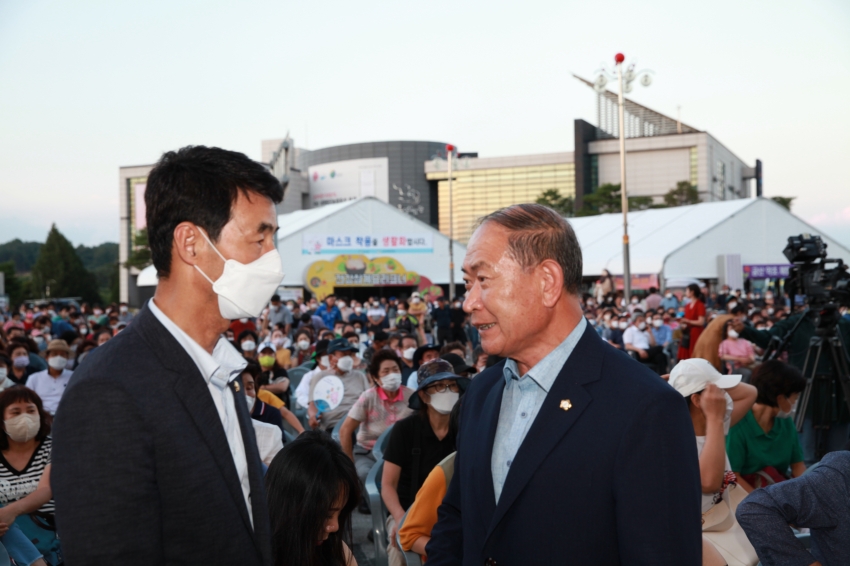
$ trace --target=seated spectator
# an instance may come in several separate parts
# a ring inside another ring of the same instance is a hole
[[[384,456],[384,465],[381,486],[381,495],[389,513],[387,521],[387,532],[391,534],[388,550],[391,565],[403,563],[401,553],[395,542],[396,527],[411,504],[425,479],[434,467],[455,450],[455,437],[449,434],[450,413],[469,380],[453,374],[451,364],[442,360],[435,360],[422,365],[419,371],[419,381],[416,393],[410,397],[409,407],[417,412],[398,422],[392,430]]]
[[[368,380],[363,372],[353,369],[355,364],[356,351],[345,338],[337,338],[328,344],[329,369],[313,376],[311,380],[308,403],[308,414],[310,427],[314,429],[321,428],[330,432],[340,420],[345,418],[353,405],[370,385]]]
[[[402,374],[403,382],[407,383],[409,377],[417,368],[414,361],[414,357],[418,346],[418,342],[415,336],[405,334],[400,337],[399,344],[397,352],[402,360]],[[392,338],[389,343],[392,345]]]
[[[360,486],[354,465],[332,438],[322,431],[308,431],[284,447],[272,461],[265,479],[271,529],[272,561],[275,566],[308,565],[356,566],[356,561],[344,540],[351,540],[351,515],[360,500]]]
[[[402,301],[399,305],[397,315],[394,320],[393,325],[399,332],[412,335],[418,335],[419,331],[419,322],[416,317],[408,313],[406,302]]]
[[[283,401],[286,407],[290,407],[290,391],[289,389],[290,381],[286,370],[279,365],[275,356],[276,348],[272,342],[264,342],[259,346],[257,360],[259,362],[262,372],[257,379],[257,385],[260,389],[268,391],[275,395]]]
[[[731,427],[737,424],[750,410],[756,400],[757,392],[755,387],[741,382],[741,375],[722,375],[707,361],[697,357],[679,362],[670,373],[669,382],[687,401],[695,433],[700,466],[700,475],[703,495],[702,502],[702,513],[706,512],[722,501],[728,485],[736,482],[730,473],[732,469],[726,454],[726,437]]]
[[[474,350],[473,355],[473,363],[479,373],[484,370],[487,366],[487,362],[488,354],[479,347]]]
[[[806,383],[799,370],[778,360],[772,360],[758,366],[752,376],[752,384],[758,391],[756,403],[741,421],[731,429],[727,441],[727,450],[732,468],[747,491],[787,479],[790,467],[790,477],[799,477],[806,469],[796,429],[791,415],[796,402]]]
[[[316,343],[312,357],[313,369],[304,374],[295,391],[295,400],[301,408],[307,408],[309,401],[309,396],[311,383],[314,376],[329,369],[330,363],[329,357],[327,353],[327,349],[329,342],[326,340],[322,340]]]
[[[8,377],[12,373],[13,367],[13,363],[11,359],[1,352],[0,353],[0,391],[4,390],[17,384]]]
[[[625,351],[625,346],[623,340],[623,334],[629,326],[629,321],[627,317],[619,318],[613,316],[609,323],[607,331],[603,333],[603,337],[606,341],[617,349]]]
[[[448,362],[452,365],[453,371],[456,375],[467,378],[472,379],[478,371],[474,366],[470,366],[462,357],[455,353],[446,353],[441,356],[442,359]]]
[[[667,366],[667,358],[662,346],[657,344],[653,334],[648,330],[644,314],[638,311],[634,315],[630,326],[625,331],[622,338],[624,346],[627,351],[634,352],[638,355],[638,359],[643,363],[652,366],[659,375],[666,372]]]
[[[431,538],[431,532],[438,519],[438,509],[441,504],[453,476],[455,456],[458,452],[453,452],[431,470],[417,494],[414,501],[408,509],[404,524],[398,533],[401,546],[403,551],[412,551],[426,558],[426,547]],[[453,409],[450,415],[448,436],[456,438],[457,434],[460,402]]]
[[[454,353],[462,358],[466,358],[466,349],[463,343],[458,341],[454,341],[446,344],[440,349],[440,354]]]
[[[252,418],[257,411],[268,409],[277,411],[282,420],[291,426],[298,433],[305,431],[302,425],[298,419],[284,404],[279,398],[270,392],[257,388],[256,383],[258,377],[261,373],[261,369],[257,363],[251,360],[243,371],[242,376],[244,385],[247,391],[250,381],[250,387],[258,402],[264,403],[265,407],[259,406],[251,401],[247,401],[253,409]],[[259,419],[265,422],[270,422],[274,418],[269,416],[269,420],[263,419]]]
[[[401,384],[401,363],[396,353],[390,350],[382,350],[375,354],[369,368],[369,372],[376,385],[363,393],[351,409],[340,430],[340,442],[343,449],[355,464],[361,484],[365,484],[365,479],[375,462],[372,450],[379,436],[388,428],[400,420],[410,415],[412,411],[409,407],[409,400],[414,391]],[[355,430],[357,431],[356,446],[352,440]]]
[[[762,564],[836,565],[846,564],[850,555],[850,451],[844,450],[827,453],[818,466],[801,477],[753,491],[738,507],[736,516],[756,550]],[[790,526],[798,528],[809,528],[812,543],[809,551],[795,536]]]
[[[239,345],[239,349],[245,358],[250,359],[255,359],[257,355],[258,334],[254,331],[255,330],[248,330],[244,330],[238,335],[237,344]]]
[[[113,337],[113,330],[109,328],[105,328],[98,331],[95,336],[97,346],[100,346],[104,344]]]
[[[256,378],[262,372],[255,362],[249,362],[243,371],[241,375],[242,380],[247,399],[246,399],[251,417],[256,420],[269,424],[275,425],[283,429],[283,419],[279,410],[257,398]]]
[[[47,347],[47,360],[49,368],[44,371],[34,373],[27,378],[26,386],[37,394],[42,400],[46,411],[52,415],[54,415],[67,385],[74,373],[66,368],[71,352],[65,340],[52,340]]]
[[[314,349],[312,342],[312,334],[307,330],[300,330],[296,333],[295,340],[292,346],[291,365],[293,367],[298,367],[310,361],[313,355]]]
[[[276,347],[275,356],[279,367],[286,369],[290,369],[292,361],[291,360],[291,352],[289,348],[291,346],[291,342],[282,329],[276,327],[271,333],[270,341]]]
[[[730,373],[742,375],[744,382],[750,382],[752,374],[752,369],[755,364],[755,352],[752,343],[745,339],[741,338],[732,326],[733,320],[727,320],[723,327],[723,341],[720,343],[718,353],[720,358],[728,368]]]
[[[31,390],[22,386],[14,386],[0,393],[0,410],[3,416],[5,433],[0,436],[0,506],[0,541],[17,564],[46,565],[41,553],[15,523],[19,516],[21,521],[30,520],[26,515],[36,512],[52,524],[55,510],[50,483],[52,441],[50,437],[49,417],[42,405],[41,399]]]
[[[18,340],[14,340],[10,342],[7,352],[12,361],[12,365],[8,373],[7,377],[17,384],[25,384],[30,375],[38,371],[30,364],[29,351],[26,343]]]

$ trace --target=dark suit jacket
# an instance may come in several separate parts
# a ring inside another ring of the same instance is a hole
[[[246,451],[250,479],[253,529],[225,433],[208,387],[192,359],[146,306],[130,325],[110,341],[90,352],[65,391],[54,422],[51,482],[56,506],[57,527],[67,565],[237,564],[242,565],[265,565],[271,562],[269,524],[260,459],[247,406],[233,383],[235,403]]]
[[[504,387],[503,362],[476,376],[462,401],[455,471],[427,548],[428,566],[496,564],[502,566],[573,564],[614,565],[623,564],[693,566],[701,565],[701,490],[694,430],[683,397],[651,371],[601,340],[589,325],[558,376],[512,463],[497,506],[493,486],[491,458]],[[572,405],[567,411],[560,406],[565,399]]]

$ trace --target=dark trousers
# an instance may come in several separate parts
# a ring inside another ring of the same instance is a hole
[[[439,328],[438,326],[437,333],[437,345],[441,346],[448,342],[452,339],[452,328]]]
[[[638,356],[638,360],[642,363],[652,366],[659,375],[666,373],[668,362],[663,346],[659,346],[651,346],[646,350],[648,358],[642,358]]]

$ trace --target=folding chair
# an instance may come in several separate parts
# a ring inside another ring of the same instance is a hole
[[[374,539],[375,551],[375,566],[388,566],[386,522],[387,515],[387,511],[382,499],[380,483],[382,475],[384,462],[381,457],[372,468],[366,478],[366,489],[371,510],[372,524],[372,531]]]

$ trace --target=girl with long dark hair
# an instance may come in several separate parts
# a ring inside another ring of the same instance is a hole
[[[273,563],[277,566],[289,565],[308,566],[356,566],[356,561],[343,538],[351,539],[351,514],[360,499],[360,485],[354,464],[335,441],[323,431],[308,431],[286,445],[273,460],[265,478],[271,526]]]

